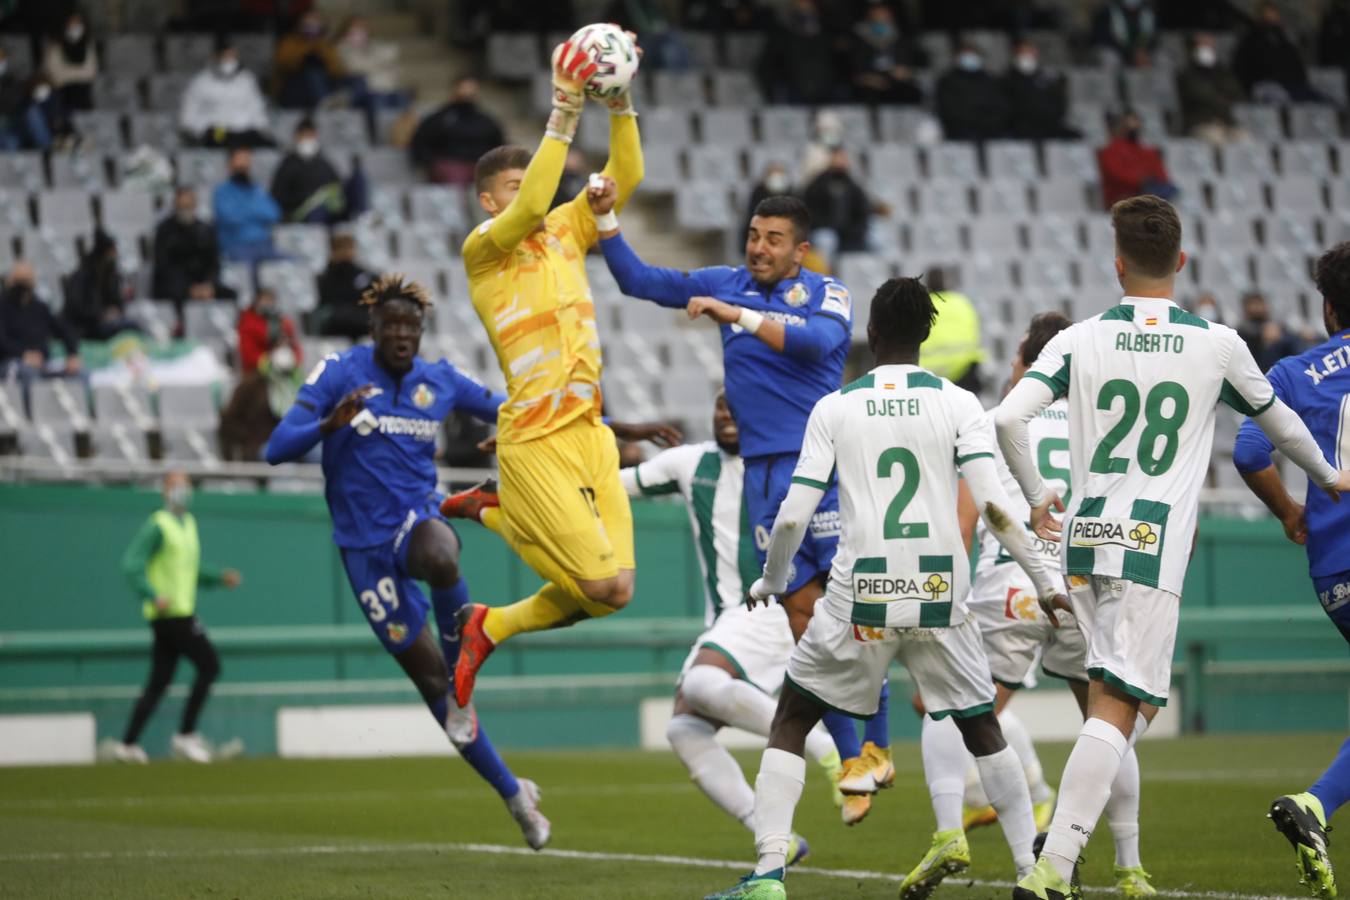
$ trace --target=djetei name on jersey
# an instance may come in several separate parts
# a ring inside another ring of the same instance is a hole
[[[1104,518],[1078,517],[1073,520],[1069,535],[1069,542],[1072,547],[1093,548],[1108,546],[1120,546],[1132,551],[1156,556],[1160,551],[1159,526],[1152,523],[1125,518]]]
[[[1115,337],[1115,350],[1144,353],[1183,353],[1185,340],[1183,335],[1174,333],[1154,334],[1121,331]]]
[[[866,400],[866,412],[868,416],[877,417],[900,417],[922,415],[919,398],[913,397],[907,398],[892,399]]]

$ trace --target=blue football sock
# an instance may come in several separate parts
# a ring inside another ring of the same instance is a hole
[[[1347,739],[1342,745],[1335,760],[1319,779],[1309,790],[1322,804],[1325,816],[1329,820],[1337,809],[1350,800],[1350,739]]]
[[[480,723],[474,741],[456,748],[467,763],[505,799],[513,798],[519,791],[518,781],[497,752]],[[460,641],[454,613],[469,602],[469,593],[466,581],[462,577],[452,588],[431,591],[431,598],[443,653],[452,672],[459,655]],[[443,728],[449,711],[449,697],[444,697],[430,705],[432,713]]]
[[[877,712],[875,716],[864,723],[864,730],[863,739],[881,748],[889,747],[889,727],[888,710],[889,688],[888,679],[882,685]]]
[[[854,719],[843,714],[829,709],[822,715],[822,721],[833,739],[841,760],[851,759],[859,756],[861,752],[861,746],[857,733]]]

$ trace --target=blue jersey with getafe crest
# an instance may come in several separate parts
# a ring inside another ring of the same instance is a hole
[[[328,354],[312,369],[295,402],[324,419],[349,392],[370,383],[375,389],[351,424],[323,438],[322,459],[326,498],[334,524],[334,541],[342,548],[361,548],[387,543],[394,538],[410,509],[423,507],[436,488],[435,448],[442,421],[458,409],[487,422],[495,422],[499,405],[506,399],[443,360],[433,363],[415,356],[411,370],[397,380],[375,360],[372,345],[360,345],[342,354]]]

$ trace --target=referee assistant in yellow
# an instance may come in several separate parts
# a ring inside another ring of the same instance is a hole
[[[472,302],[488,333],[507,383],[508,400],[500,407],[498,422],[499,496],[490,484],[445,500],[444,515],[476,519],[499,535],[547,582],[537,594],[505,607],[466,606],[461,612],[462,646],[454,677],[457,703],[467,705],[478,669],[497,644],[519,633],[559,627],[617,611],[630,602],[635,577],[631,511],[619,475],[615,432],[602,420],[601,351],[584,259],[613,213],[605,214],[598,229],[592,202],[617,195],[616,210],[624,205],[642,178],[643,164],[636,117],[628,93],[610,101],[610,158],[603,172],[578,196],[549,212],[582,111],[584,83],[596,66],[587,54],[565,42],[553,51],[553,111],[538,151],[508,146],[489,151],[476,163],[475,186],[481,206],[491,217],[466,238],[463,253]],[[640,440],[654,434],[625,431],[618,436]]]

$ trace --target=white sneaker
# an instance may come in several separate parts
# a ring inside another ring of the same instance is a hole
[[[101,761],[135,764],[147,764],[149,760],[144,750],[137,744],[126,744],[113,739],[109,739],[102,742],[99,747],[98,756]]]
[[[549,842],[551,835],[551,823],[539,810],[541,792],[536,783],[527,779],[519,779],[520,791],[507,802],[508,808],[520,827],[527,844],[534,850],[540,850]]]
[[[176,759],[206,764],[212,762],[212,754],[204,739],[196,732],[188,734],[175,734],[171,741],[171,755]]]

